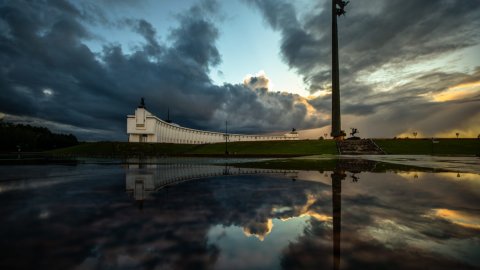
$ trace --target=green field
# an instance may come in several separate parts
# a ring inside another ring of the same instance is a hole
[[[183,144],[147,143],[103,142],[93,142],[91,143],[85,143],[75,146],[67,148],[59,149],[47,152],[49,154],[67,156],[131,156],[138,155],[161,156],[216,156],[225,154],[225,143],[195,145]],[[302,140],[298,141],[279,141],[257,142],[234,142],[228,143],[228,151],[230,156],[277,156],[281,157],[313,155],[333,155],[337,154],[336,146],[334,140]],[[375,139],[374,141],[384,150],[389,154],[430,155],[448,155],[471,156],[480,154],[480,140],[476,139],[437,139],[438,143],[432,144],[431,139]]]
[[[480,139],[435,139],[436,143],[432,143],[432,139],[374,139],[374,142],[388,154],[398,154],[421,155],[463,155],[468,156],[480,154]]]
[[[94,142],[92,143],[84,143],[76,146],[50,151],[47,153],[55,155],[80,156],[119,156],[142,155],[152,155],[156,156],[171,155],[200,156],[213,156],[225,154],[225,143],[195,145],[187,144],[142,143],[110,142]],[[302,140],[298,141],[281,141],[259,142],[234,142],[228,143],[228,149],[229,155],[238,156],[293,156],[310,155],[333,154],[337,153],[335,142],[332,140]]]

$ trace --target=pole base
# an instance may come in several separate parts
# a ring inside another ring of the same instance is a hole
[[[345,139],[346,135],[345,131],[341,130],[340,132],[336,132],[336,134],[333,134],[333,131],[331,135],[331,138],[332,136],[335,141],[343,141]]]

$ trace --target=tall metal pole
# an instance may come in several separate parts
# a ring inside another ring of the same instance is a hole
[[[344,135],[341,129],[340,99],[339,69],[338,50],[338,39],[337,16],[345,13],[344,8],[348,2],[337,0],[332,0],[332,104],[331,127],[331,135],[334,139],[341,140]],[[338,9],[337,4],[339,7]]]

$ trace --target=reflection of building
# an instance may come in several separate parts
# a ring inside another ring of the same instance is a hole
[[[272,169],[259,169],[239,168],[231,167],[227,165],[223,166],[198,164],[147,164],[135,165],[129,164],[126,176],[126,188],[127,192],[132,192],[135,200],[142,200],[147,199],[150,193],[166,186],[172,185],[191,180],[218,176],[231,175],[267,174],[281,174],[286,175],[293,180],[297,176],[295,171],[280,170]]]
[[[129,138],[129,142],[171,143],[192,144],[200,144],[225,142],[227,134],[219,132],[214,132],[192,129],[180,126],[176,124],[161,120],[147,111],[143,103],[135,110],[135,115],[127,115],[127,131]],[[270,135],[272,136],[258,135],[228,134],[228,141],[234,142],[245,141],[273,141],[298,140],[298,133],[294,130],[284,135]]]

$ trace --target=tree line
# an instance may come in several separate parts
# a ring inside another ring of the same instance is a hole
[[[79,140],[72,134],[62,134],[52,133],[48,128],[42,127],[37,127],[29,125],[6,123],[0,123],[0,151],[7,152],[16,151],[41,151],[77,145]]]

